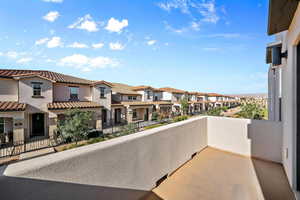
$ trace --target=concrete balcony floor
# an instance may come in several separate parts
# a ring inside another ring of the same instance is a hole
[[[294,197],[287,180],[285,173],[281,164],[254,159],[214,149],[208,147],[195,156],[195,157],[180,168],[160,185],[152,191],[154,194],[165,200],[181,200],[185,199],[192,200],[228,200],[249,200],[256,199],[287,200],[294,199]],[[157,198],[148,198],[152,200]]]

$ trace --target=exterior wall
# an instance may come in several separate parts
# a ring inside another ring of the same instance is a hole
[[[282,59],[282,111],[283,133],[283,149],[282,153],[283,157],[283,165],[285,169],[287,175],[292,188],[296,189],[296,122],[296,108],[295,110],[297,96],[296,91],[296,65],[297,49],[296,47],[299,42],[300,38],[300,9],[299,4],[293,19],[288,31],[278,34],[276,38],[282,41],[282,52],[288,51],[288,59]]]
[[[153,100],[155,100],[155,96],[156,96],[158,101],[162,100],[163,98],[163,92],[154,92],[154,95]]]
[[[217,101],[217,97],[208,97],[209,102],[210,101],[214,101],[213,102]]]
[[[4,172],[5,176],[13,176],[72,183],[121,188],[129,188],[139,190],[150,190],[154,188],[158,180],[167,174],[171,173],[189,160],[194,153],[200,151],[207,146],[206,123],[206,118],[202,118],[192,119],[137,133],[107,141],[49,155],[19,162],[7,166]],[[69,170],[71,166],[73,170]]]
[[[152,90],[148,89],[147,89],[143,91],[139,91],[139,94],[140,92],[143,96],[142,97],[142,101],[147,101],[145,102],[149,101],[153,101],[154,99],[154,94]],[[147,93],[149,92],[149,99]]]
[[[261,120],[238,119],[221,117],[209,117],[207,127],[208,133],[208,145],[216,148],[235,153],[241,154],[247,156],[251,156],[280,163],[282,162],[282,124],[278,122],[267,121]]]
[[[6,79],[1,79],[0,77],[0,101],[18,101],[18,81],[14,80]]]
[[[162,100],[169,101],[173,100],[172,99],[172,93],[167,92],[163,92],[162,95]]]
[[[136,96],[138,98],[135,100],[129,100],[128,97],[130,96],[134,96],[136,95],[122,95],[121,100],[122,101],[141,101],[142,99],[142,97],[140,96]]]
[[[70,99],[70,93],[69,86],[75,86],[79,87],[79,92],[78,97],[80,101],[90,101],[92,100],[91,96],[91,90],[90,86],[84,85],[65,84],[54,84],[53,89],[53,97],[54,101],[69,101]]]
[[[21,103],[25,103],[27,104],[27,108],[26,112],[31,113],[43,113],[48,112],[47,104],[53,102],[53,98],[52,93],[53,95],[53,89],[52,82],[49,81],[44,79],[38,78],[30,78],[26,79],[23,79],[19,80],[19,102]],[[32,82],[40,82],[42,83],[41,87],[42,89],[41,96],[44,98],[35,98],[31,97],[33,96]]]
[[[2,118],[6,118],[6,119],[8,122],[7,127],[5,127],[5,128],[8,134],[12,132],[14,142],[19,142],[24,140],[26,135],[28,131],[28,124],[26,123],[27,119],[25,114],[23,113],[25,112],[0,112],[0,117]]]
[[[111,106],[112,96],[111,87],[108,86],[103,84],[101,84],[94,86],[92,89],[92,101],[100,103],[100,105],[104,107],[108,112],[107,113],[107,118],[108,122],[110,122],[112,117],[111,114]],[[104,87],[105,89],[105,93],[104,98],[100,98],[100,87]]]
[[[172,93],[172,102],[177,102],[184,98],[184,95],[182,94]]]

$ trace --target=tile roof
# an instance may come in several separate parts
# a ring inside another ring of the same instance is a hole
[[[85,84],[91,84],[94,82],[92,81],[75,77],[55,72],[40,70],[18,70],[4,69],[0,69],[0,78],[12,78],[16,77],[33,76],[38,76],[55,82],[66,83]]]
[[[208,93],[206,94],[210,97],[223,97],[225,95],[214,93]]]
[[[173,105],[173,103],[172,102],[164,101],[153,101],[152,103],[156,105]]]
[[[26,104],[25,103],[21,103],[9,101],[0,101],[0,112],[13,111],[25,111],[26,107]]]
[[[166,92],[176,93],[183,94],[187,93],[187,91],[182,90],[169,87],[165,87],[163,88],[159,88],[159,90]]]
[[[93,85],[103,84],[109,86],[109,87],[113,87],[114,86],[110,83],[106,81],[102,80],[101,81],[97,81],[93,82]]]
[[[137,91],[139,91],[149,89],[154,91],[155,92],[162,92],[162,90],[149,86],[145,85],[140,85],[142,86],[136,86],[132,87],[132,90]]]
[[[116,83],[110,83],[112,86],[112,91],[116,93],[128,95],[137,95],[141,96],[141,94],[137,93],[139,92],[133,91],[132,86],[126,84]]]
[[[53,110],[70,109],[74,109],[79,108],[77,109],[92,108],[98,108],[103,107],[98,103],[94,102],[90,102],[86,101],[87,102],[80,101],[78,102],[58,102],[48,103],[47,108],[48,106],[48,110]]]
[[[152,102],[135,101],[124,101],[122,102],[121,103],[121,104],[127,106],[125,105],[132,106],[150,106],[155,104]]]

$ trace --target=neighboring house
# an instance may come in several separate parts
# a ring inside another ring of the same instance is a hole
[[[299,40],[300,36],[300,10],[299,1],[288,1],[286,0],[278,1],[270,0],[269,12],[268,35],[275,35],[275,42],[267,46],[267,61],[270,65],[269,74],[269,106],[270,120],[282,121],[283,130],[283,146],[282,150],[283,158],[282,162],[290,184],[296,195],[298,200],[300,197],[300,123],[300,46]]]
[[[165,116],[166,117],[170,117],[172,113],[172,107],[173,103],[169,101],[163,100],[163,91],[159,89],[154,88],[150,86],[134,86],[136,87],[132,87],[132,90],[137,92],[142,95],[142,100],[143,102],[147,102],[153,104],[152,112],[157,112]]]
[[[112,85],[112,112],[115,114],[111,115],[115,118],[120,119],[120,121],[128,122],[128,123],[140,121],[146,121],[151,120],[152,116],[152,110],[154,105],[152,102],[142,101],[142,94],[141,94],[137,92],[132,89],[133,87],[125,84],[117,83],[111,83]]]
[[[99,101],[93,98],[92,91],[96,89],[98,85],[91,81],[50,71],[20,70],[10,70],[4,69],[0,71],[0,123],[3,123],[0,127],[0,133],[6,134],[6,142],[11,141],[22,141],[37,137],[48,137],[53,135],[57,127],[57,120],[63,117],[64,113],[70,109],[80,109],[94,112],[93,120],[91,126],[97,129],[101,130],[101,113],[99,112],[102,107]]]
[[[173,88],[169,87],[163,87],[165,88],[160,88],[158,89],[162,91],[162,100],[165,101],[169,101],[173,103],[172,110],[172,111],[176,113],[180,113],[181,112],[181,108],[180,101],[185,98],[188,98],[188,92],[183,90]]]
[[[188,92],[188,97],[190,105],[189,110],[190,113],[199,113],[205,110],[205,106],[204,97],[199,95],[203,95],[202,93],[196,92]]]

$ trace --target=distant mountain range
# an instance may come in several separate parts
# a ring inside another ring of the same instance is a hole
[[[246,94],[227,94],[230,96],[245,97],[261,98],[268,98],[268,94],[266,93],[250,93]]]

